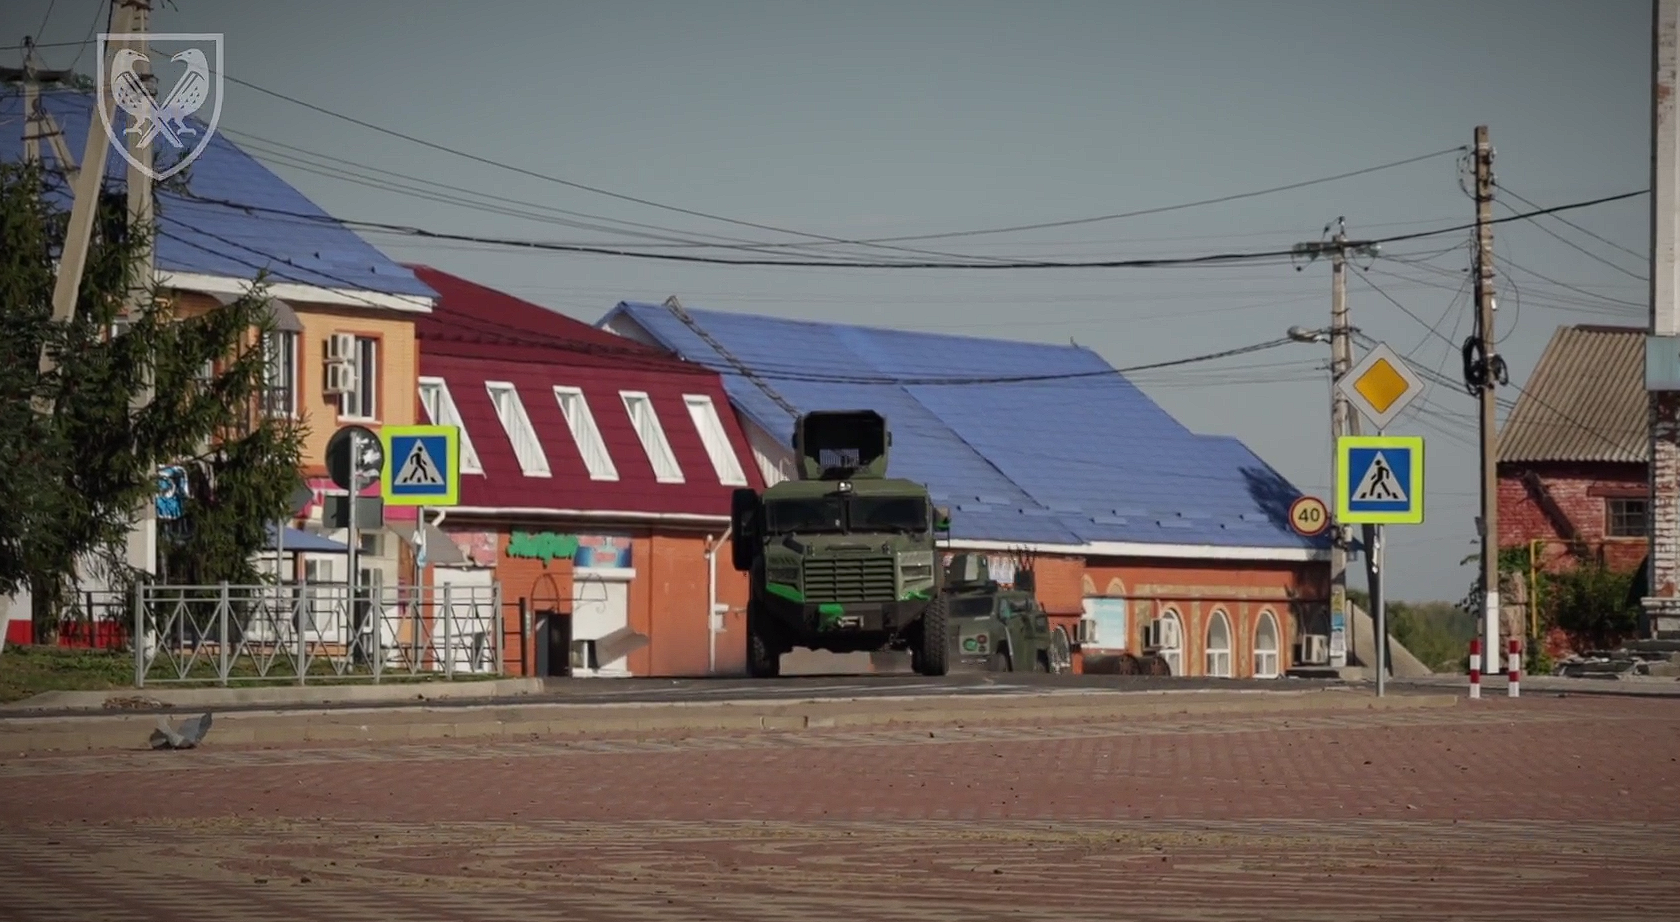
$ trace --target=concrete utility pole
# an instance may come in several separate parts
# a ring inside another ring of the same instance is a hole
[[[135,278],[129,287],[124,312],[130,320],[136,319],[153,295],[155,280],[155,230],[152,169],[154,147],[149,144],[142,145],[140,133],[126,134],[125,146],[139,166],[131,162],[126,174],[128,225],[131,234],[138,234],[142,239]],[[156,573],[158,560],[156,506],[154,502],[143,502],[128,544],[128,563],[132,568],[149,574]],[[130,31],[141,35],[133,44],[134,50],[145,56],[149,45],[144,35],[149,29],[149,0],[131,0]],[[156,98],[156,80],[146,56],[136,62],[134,70],[149,94]],[[148,384],[135,395],[131,408],[137,412],[152,401],[149,371]]]
[[[1474,181],[1476,208],[1476,225],[1474,271],[1476,318],[1472,343],[1467,343],[1466,384],[1480,400],[1481,511],[1481,573],[1484,601],[1481,630],[1487,664],[1496,664],[1503,649],[1499,644],[1501,628],[1498,513],[1496,388],[1504,377],[1504,362],[1495,352],[1495,303],[1493,283],[1493,256],[1492,207],[1494,183],[1492,164],[1494,153],[1485,124],[1474,130]]]
[[[94,219],[96,215],[110,141],[103,126],[114,117],[115,105],[113,95],[106,93],[96,97],[94,105],[105,109],[103,121],[97,110],[92,114],[80,167],[73,184],[73,202],[54,287],[51,318],[54,324],[67,323],[72,317],[85,267]],[[112,6],[110,30],[115,33],[134,32],[136,13],[141,15],[139,23],[143,27],[150,9],[150,0],[121,0]],[[44,343],[38,365],[42,375],[49,374],[56,367]],[[37,401],[36,409],[49,414],[53,409],[43,401]],[[101,50],[105,55],[113,52],[116,48],[109,46]]]
[[[1680,637],[1680,477],[1680,391],[1670,389],[1675,382],[1652,380],[1661,366],[1655,359],[1664,352],[1673,353],[1674,338],[1680,335],[1680,303],[1677,299],[1677,239],[1680,235],[1680,216],[1675,195],[1680,188],[1680,126],[1677,122],[1674,93],[1677,88],[1677,31],[1680,27],[1680,0],[1653,0],[1651,215],[1650,328],[1653,350],[1648,351],[1648,417],[1650,429],[1650,498],[1649,502],[1648,591],[1642,601],[1641,633],[1650,638]]]
[[[24,57],[20,68],[0,67],[0,82],[21,85],[25,114],[23,138],[25,163],[36,164],[40,162],[40,141],[45,138],[53,145],[55,153],[66,171],[73,174],[75,166],[63,144],[62,137],[53,119],[40,104],[40,90],[44,85],[65,86],[72,75],[72,70],[47,70],[36,55],[33,37],[25,36],[22,43]]]
[[[1331,323],[1328,333],[1332,352],[1331,379],[1331,484],[1336,483],[1337,441],[1342,436],[1358,434],[1358,417],[1337,386],[1352,366],[1351,326],[1346,300],[1346,257],[1349,252],[1375,253],[1374,245],[1365,241],[1348,241],[1343,218],[1336,220],[1337,233],[1328,241],[1321,240],[1297,244],[1292,248],[1296,255],[1313,259],[1329,253],[1332,268]],[[1343,615],[1346,631],[1345,650],[1353,651],[1352,619],[1347,617],[1347,558],[1352,534],[1347,526],[1337,523],[1334,528],[1334,539],[1331,551],[1331,615]]]

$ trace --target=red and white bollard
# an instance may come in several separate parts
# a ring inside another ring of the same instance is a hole
[[[1520,646],[1520,640],[1513,638],[1508,641],[1507,669],[1508,673],[1508,697],[1513,698],[1519,697],[1519,681],[1521,661]]]
[[[1480,681],[1481,677],[1481,638],[1471,638],[1470,645],[1469,668],[1469,697],[1474,700],[1481,697]]]

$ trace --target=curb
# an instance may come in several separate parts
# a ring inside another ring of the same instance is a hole
[[[108,711],[113,709],[206,708],[258,705],[296,706],[413,701],[510,698],[543,693],[543,678],[509,678],[496,680],[446,681],[398,681],[388,684],[360,684],[268,687],[130,688],[95,691],[47,691],[23,700],[0,705],[0,719],[35,711],[64,710]]]
[[[1307,691],[1182,696],[1166,692],[1096,692],[1084,700],[1065,695],[976,700],[947,697],[835,700],[803,700],[572,705],[562,704],[495,705],[468,709],[406,708],[402,710],[242,712],[217,717],[207,741],[210,746],[269,746],[335,742],[392,743],[463,739],[485,740],[625,733],[787,731],[828,728],[875,728],[1017,722],[1095,722],[1178,715],[1390,710],[1454,707],[1460,696],[1413,694],[1380,698]],[[144,749],[158,718],[144,715],[114,715],[106,717],[40,718],[16,717],[0,722],[0,751],[8,757],[32,753]]]

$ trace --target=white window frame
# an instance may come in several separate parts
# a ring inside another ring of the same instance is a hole
[[[340,396],[339,407],[339,418],[343,420],[364,421],[377,421],[379,417],[379,391],[380,341],[376,338],[357,335],[355,339],[355,350],[352,364],[355,369],[355,391]],[[354,412],[350,411],[354,401]]]
[[[510,382],[500,381],[486,381],[485,385],[496,413],[524,474],[528,477],[552,477],[549,462],[528,415],[516,386]],[[507,397],[506,410],[502,401],[501,396]]]
[[[600,431],[586,397],[580,387],[555,385],[553,392],[591,479],[598,481],[618,481],[619,475],[615,463]]]
[[[300,374],[300,356],[301,334],[291,330],[271,330],[263,335],[263,351],[265,370],[263,397],[263,411],[271,417],[298,418],[298,389]],[[283,394],[284,400],[275,399]]]
[[[684,403],[707,452],[718,478],[720,484],[728,486],[747,486],[748,482],[743,467],[730,442],[715,403],[710,396],[699,394],[684,394]]]
[[[684,476],[648,393],[641,391],[628,391],[621,390],[619,394],[635,431],[654,470],[657,483],[684,483]]]
[[[1256,622],[1254,648],[1253,678],[1262,679],[1274,679],[1280,675],[1280,652],[1282,645],[1281,626],[1274,612],[1270,608],[1261,612]],[[1268,649],[1261,647],[1262,628],[1267,622],[1271,624],[1272,646]]]
[[[1231,619],[1224,609],[1214,609],[1208,620],[1204,633],[1204,675],[1208,677],[1231,678],[1233,674],[1232,651],[1234,638]],[[1214,646],[1214,626],[1222,623],[1224,631],[1224,641],[1222,646]]]
[[[440,377],[420,376],[417,383],[418,395],[429,422],[434,425],[455,426],[458,431],[460,454],[459,462],[462,473],[482,475],[483,471],[480,459],[462,419],[446,380]]]
[[[1184,619],[1177,609],[1169,606],[1163,609],[1159,617],[1161,621],[1174,621],[1178,629],[1173,632],[1178,644],[1171,647],[1162,647],[1158,654],[1168,665],[1173,676],[1181,676],[1185,674],[1183,669],[1184,655]]]

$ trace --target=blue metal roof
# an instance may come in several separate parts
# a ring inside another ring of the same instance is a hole
[[[818,323],[688,308],[692,319],[775,393],[798,410],[872,408],[886,416],[894,435],[890,471],[928,484],[937,502],[951,506],[954,538],[1044,544],[1131,543],[1303,549],[1326,549],[1328,539],[1303,539],[1289,528],[1286,510],[1301,492],[1235,438],[1197,435],[1179,423],[1094,352],[1084,348]],[[719,371],[737,408],[784,444],[792,442],[793,419],[776,401],[661,305],[624,302],[601,322],[627,316],[668,350]],[[1045,377],[1049,380],[945,384],[924,379]]]
[[[157,192],[159,235],[156,245],[158,269],[250,280],[263,268],[277,281],[434,299],[437,295],[407,269],[334,220],[311,201],[220,133],[213,135],[202,155],[187,167],[188,189],[195,196],[309,216],[291,217],[195,201],[163,186]],[[64,132],[72,156],[81,159],[93,110],[92,95],[66,90],[43,92],[42,101]],[[19,89],[0,95],[0,160],[15,162],[23,160],[24,107]],[[107,188],[124,188],[127,163],[114,148],[106,157]],[[160,138],[155,141],[160,166],[174,161],[173,148]],[[70,199],[68,188],[53,193],[61,206],[68,210]],[[43,161],[55,162],[50,143],[40,142]],[[203,122],[191,118],[191,123],[203,130]]]
[[[283,542],[280,550],[285,553],[310,553],[347,554],[349,549],[346,544],[309,532],[286,526],[283,535]],[[272,522],[266,525],[266,538],[262,549],[272,551],[276,549],[275,527]]]

